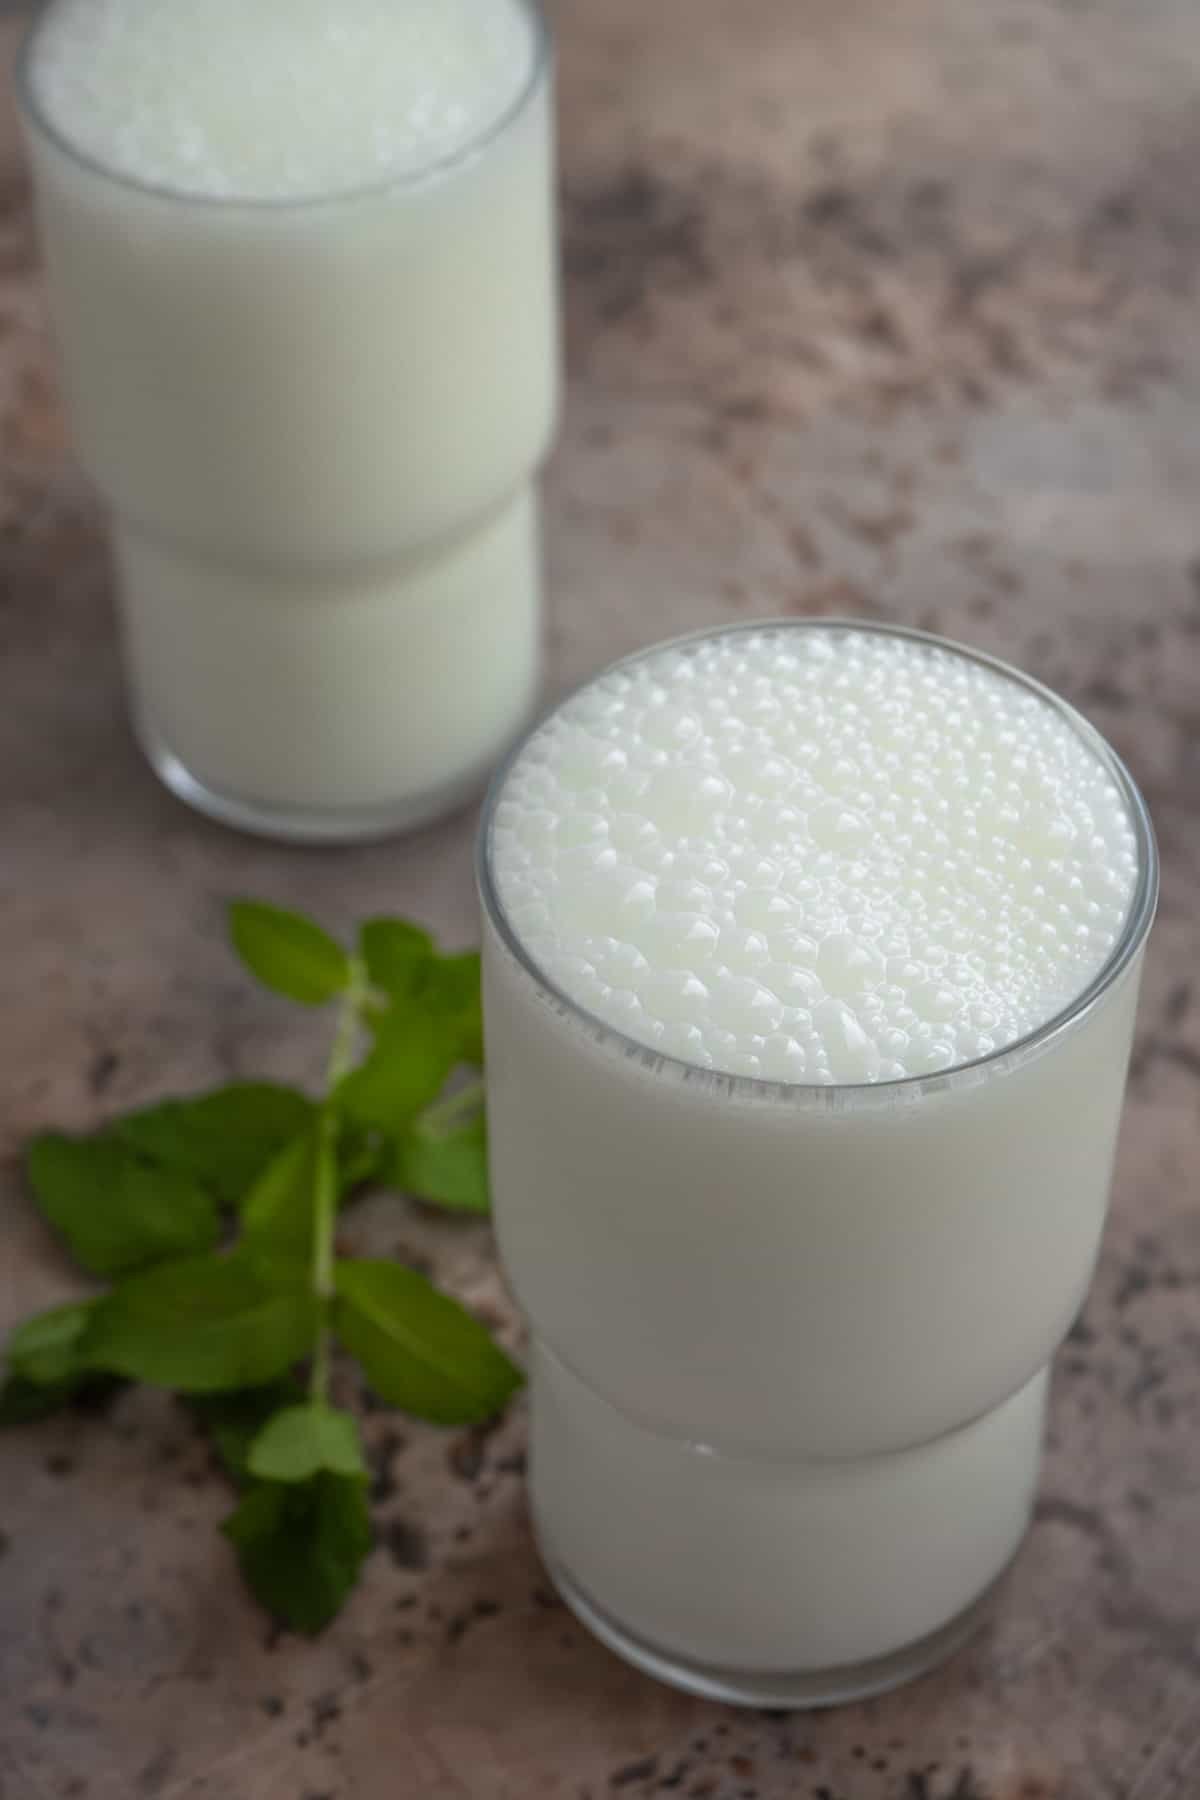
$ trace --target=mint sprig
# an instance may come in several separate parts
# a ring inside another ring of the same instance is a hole
[[[356,1357],[375,1390],[386,1402],[439,1424],[474,1424],[500,1411],[520,1384],[521,1376],[478,1321],[413,1270],[391,1262],[345,1260],[337,1264],[334,1324],[340,1342]]]
[[[226,1473],[238,1487],[245,1487],[251,1479],[249,1459],[251,1449],[264,1428],[274,1416],[302,1402],[306,1390],[294,1375],[290,1374],[279,1381],[260,1387],[195,1397],[190,1400],[191,1409],[208,1432],[211,1443]]]
[[[394,1186],[450,1210],[483,1214],[490,1210],[486,1119],[483,1108],[483,1084],[475,1082],[418,1117],[399,1145],[388,1173]]]
[[[257,1482],[251,1487],[221,1529],[236,1550],[244,1577],[261,1604],[276,1618],[296,1631],[318,1634],[336,1615],[351,1592],[373,1543],[365,1479],[323,1471],[304,1482]]]
[[[356,1420],[330,1400],[332,1363],[338,1349],[356,1358],[380,1398],[437,1424],[477,1423],[500,1411],[521,1383],[521,1374],[471,1313],[415,1272],[389,1262],[338,1259],[334,1242],[339,1210],[365,1184],[392,1185],[427,1203],[466,1213],[488,1210],[486,1124],[479,1080],[447,1088],[458,1070],[483,1065],[478,954],[442,956],[430,934],[403,919],[371,919],[348,951],[311,920],[258,902],[239,901],[229,910],[232,944],[249,971],[272,990],[306,1007],[336,1006],[324,1087],[316,1099],[275,1083],[244,1083],[138,1110],[84,1139],[46,1132],[31,1144],[27,1163],[31,1193],[44,1218],[85,1271],[114,1285],[94,1299],[54,1309],[22,1325],[8,1341],[0,1425],[30,1422],[114,1379],[149,1383],[188,1396],[243,1498],[224,1528],[254,1595],[284,1624],[311,1633],[329,1623],[350,1591],[371,1545],[365,1464]]]
[[[231,1254],[167,1263],[126,1280],[95,1306],[76,1353],[85,1366],[187,1394],[213,1393],[263,1384],[281,1376],[311,1351],[320,1323],[320,1300],[287,1263],[276,1272],[238,1250]]]
[[[238,901],[230,909],[231,935],[235,949],[249,970],[267,987],[301,1004],[322,1006],[345,992],[352,982],[353,970],[351,958],[322,928],[302,916],[258,902]]]
[[[236,1206],[272,1158],[303,1131],[317,1110],[312,1099],[292,1088],[268,1083],[236,1083],[192,1099],[167,1101],[119,1119],[110,1127],[111,1134],[156,1168],[173,1170],[200,1183],[222,1207]]]
[[[100,1278],[113,1278],[171,1257],[203,1252],[216,1246],[220,1233],[219,1211],[213,1197],[189,1174],[168,1166],[150,1164],[116,1136],[83,1141],[46,1133],[31,1145],[27,1165],[30,1184],[45,1218],[59,1232],[83,1269]]]
[[[0,1427],[31,1423],[49,1416],[71,1402],[113,1386],[113,1379],[92,1369],[80,1355],[80,1348],[92,1315],[94,1302],[79,1302],[56,1307],[29,1320],[11,1335],[6,1348],[8,1370],[0,1386]]]
[[[249,1447],[247,1465],[250,1474],[261,1479],[289,1483],[305,1482],[322,1471],[348,1476],[365,1477],[367,1472],[356,1421],[348,1414],[321,1402],[309,1402],[281,1410],[268,1420]]]

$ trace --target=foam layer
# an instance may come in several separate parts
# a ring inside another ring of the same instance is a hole
[[[507,778],[495,815],[491,852],[501,902],[532,959],[573,1001],[643,1044],[708,1069],[787,1082],[877,1082],[946,1069],[1005,1047],[1049,1020],[1086,986],[1110,954],[1127,913],[1137,874],[1136,834],[1118,786],[1093,752],[1049,702],[967,657],[906,639],[837,628],[779,628],[726,635],[651,654],[633,666],[607,673],[563,706],[532,738]]]
[[[35,99],[54,127],[82,153],[131,179],[189,194],[242,199],[282,199],[336,194],[419,170],[461,149],[503,115],[529,78],[535,51],[532,19],[518,0],[201,0],[55,0],[37,33],[30,73]]]

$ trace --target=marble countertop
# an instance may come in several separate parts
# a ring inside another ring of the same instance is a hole
[[[127,1394],[103,1417],[54,1421],[0,1439],[0,1795],[10,1800],[633,1800],[1194,1800],[1200,1792],[1200,752],[1200,18],[1180,0],[559,0],[570,407],[549,487],[552,679],[562,685],[646,640],[721,620],[834,611],[942,629],[1011,658],[1068,694],[1116,743],[1146,788],[1161,837],[1165,872],[1102,1267],[1084,1316],[1060,1358],[1038,1520],[989,1629],[942,1671],[886,1699],[821,1715],[733,1713],[665,1691],[613,1661],[554,1600],[532,1549],[522,1493],[522,1415],[489,1436],[450,1435],[370,1416],[380,1541],[353,1604],[316,1644],[273,1632],[245,1599],[215,1525],[230,1500],[184,1415],[159,1395]],[[339,853],[285,851],[192,818],[160,789],[134,750],[122,714],[101,531],[67,451],[43,330],[39,278],[10,100],[0,110],[0,1326],[71,1293],[71,1275],[21,1194],[19,1146],[41,1124],[87,1127],[126,1105],[244,1075],[314,1076],[323,1046],[289,1011],[245,987],[222,944],[222,900],[238,892],[304,905],[336,928],[380,909],[413,912],[456,944],[476,936],[468,816],[406,842]],[[464,1298],[505,1310],[486,1229],[425,1221],[392,1200],[371,1202],[352,1229],[382,1248],[424,1258]]]

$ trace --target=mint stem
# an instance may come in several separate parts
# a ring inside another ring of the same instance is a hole
[[[322,1322],[312,1360],[310,1374],[310,1397],[314,1404],[327,1403],[331,1368],[331,1338],[327,1310],[335,1292],[335,1239],[337,1208],[336,1160],[337,1118],[331,1102],[337,1087],[351,1068],[369,988],[366,969],[356,957],[352,962],[350,982],[340,1006],[336,1030],[326,1070],[325,1091],[318,1127],[318,1148],[314,1166],[313,1247],[312,1286],[322,1308]]]

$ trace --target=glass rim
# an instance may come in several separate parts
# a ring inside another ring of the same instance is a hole
[[[14,79],[18,110],[32,134],[39,135],[78,169],[114,188],[163,203],[216,214],[295,215],[346,206],[425,188],[475,161],[523,117],[547,81],[553,61],[553,35],[541,0],[514,0],[532,27],[531,63],[527,75],[507,105],[460,146],[418,167],[346,188],[312,194],[243,196],[196,192],[141,177],[111,166],[75,142],[47,113],[37,93],[32,71],[37,44],[53,6],[44,6],[26,30],[17,56]]]
[[[1001,658],[936,633],[884,622],[832,616],[799,619],[772,617],[683,633],[620,658],[575,685],[526,731],[495,772],[485,799],[476,838],[475,873],[485,916],[516,963],[566,1014],[587,1027],[592,1036],[688,1081],[718,1087],[724,1097],[836,1105],[843,1097],[886,1099],[941,1090],[1026,1060],[1078,1026],[1111,990],[1142,950],[1157,911],[1160,869],[1157,843],[1146,801],[1121,757],[1098,729],[1053,689]],[[549,720],[604,676],[638,665],[663,652],[728,637],[810,630],[850,631],[914,641],[989,669],[1049,703],[1094,753],[1115,780],[1127,808],[1137,842],[1139,870],[1119,937],[1100,968],[1079,993],[1037,1027],[1002,1047],[943,1069],[875,1082],[789,1082],[706,1067],[663,1051],[615,1026],[572,998],[540,967],[511,924],[498,890],[492,863],[493,825],[508,778],[526,749]]]

